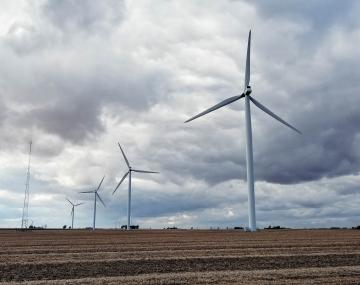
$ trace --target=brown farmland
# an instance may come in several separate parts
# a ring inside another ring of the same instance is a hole
[[[26,232],[0,230],[0,284],[360,284],[360,231],[352,230],[275,230],[250,233],[237,231],[179,230],[141,230],[131,232],[110,230],[87,231],[83,230],[68,230],[58,231],[50,230]]]

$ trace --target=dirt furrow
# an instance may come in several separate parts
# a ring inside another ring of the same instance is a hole
[[[88,277],[96,277],[117,276],[136,275],[150,273],[191,272],[217,271],[226,270],[246,270],[283,269],[322,267],[353,266],[360,266],[360,255],[353,254],[347,255],[324,255],[302,256],[256,257],[228,258],[198,258],[163,260],[138,260],[95,262],[88,262],[29,264],[0,264],[0,281],[48,280],[57,279],[72,279]]]

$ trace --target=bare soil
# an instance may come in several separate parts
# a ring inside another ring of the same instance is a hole
[[[85,230],[59,230],[29,231],[25,232],[6,230],[0,230],[0,284],[214,284],[360,284],[360,231],[352,230],[271,230],[252,233],[230,230],[226,231],[216,230],[138,230],[134,231],[106,230],[89,231]]]

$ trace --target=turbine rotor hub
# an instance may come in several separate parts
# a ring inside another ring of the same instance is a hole
[[[244,93],[246,94],[244,95],[250,95],[252,92],[251,86],[247,86]]]

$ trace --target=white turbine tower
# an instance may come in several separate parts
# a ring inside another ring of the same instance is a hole
[[[105,177],[106,176],[104,176],[101,181],[97,189],[95,190],[87,191],[83,191],[79,193],[94,193],[94,207],[93,224],[93,230],[95,230],[96,213],[97,201],[97,197],[103,205],[105,208],[105,204],[99,195],[98,192]]]
[[[74,211],[75,207],[76,207],[83,204],[84,203],[81,203],[75,204],[71,202],[67,197],[66,199],[72,206],[71,214],[72,218],[72,224],[71,229],[73,229],[74,219]]]
[[[245,98],[245,111],[246,133],[246,155],[247,173],[248,195],[248,199],[249,227],[251,231],[256,231],[255,199],[254,186],[253,156],[252,132],[251,123],[250,104],[250,100],[256,106],[263,111],[275,119],[279,121],[295,131],[300,134],[302,133],[297,129],[286,122],[256,100],[250,95],[252,92],[250,84],[250,58],[251,36],[251,31],[250,29],[248,40],[247,55],[246,59],[245,76],[245,81],[244,90],[241,95],[234,96],[227,99],[189,119],[185,123],[193,120],[206,114],[218,109],[242,98]]]
[[[122,178],[118,184],[113,192],[113,194],[115,193],[121,184],[129,174],[128,196],[128,206],[127,210],[128,214],[127,221],[127,230],[131,229],[130,228],[131,210],[131,182],[132,172],[145,173],[158,173],[160,172],[149,171],[134,169],[133,170],[129,163],[129,162],[123,150],[120,145],[120,143],[118,143],[118,144],[129,170],[126,173]]]

